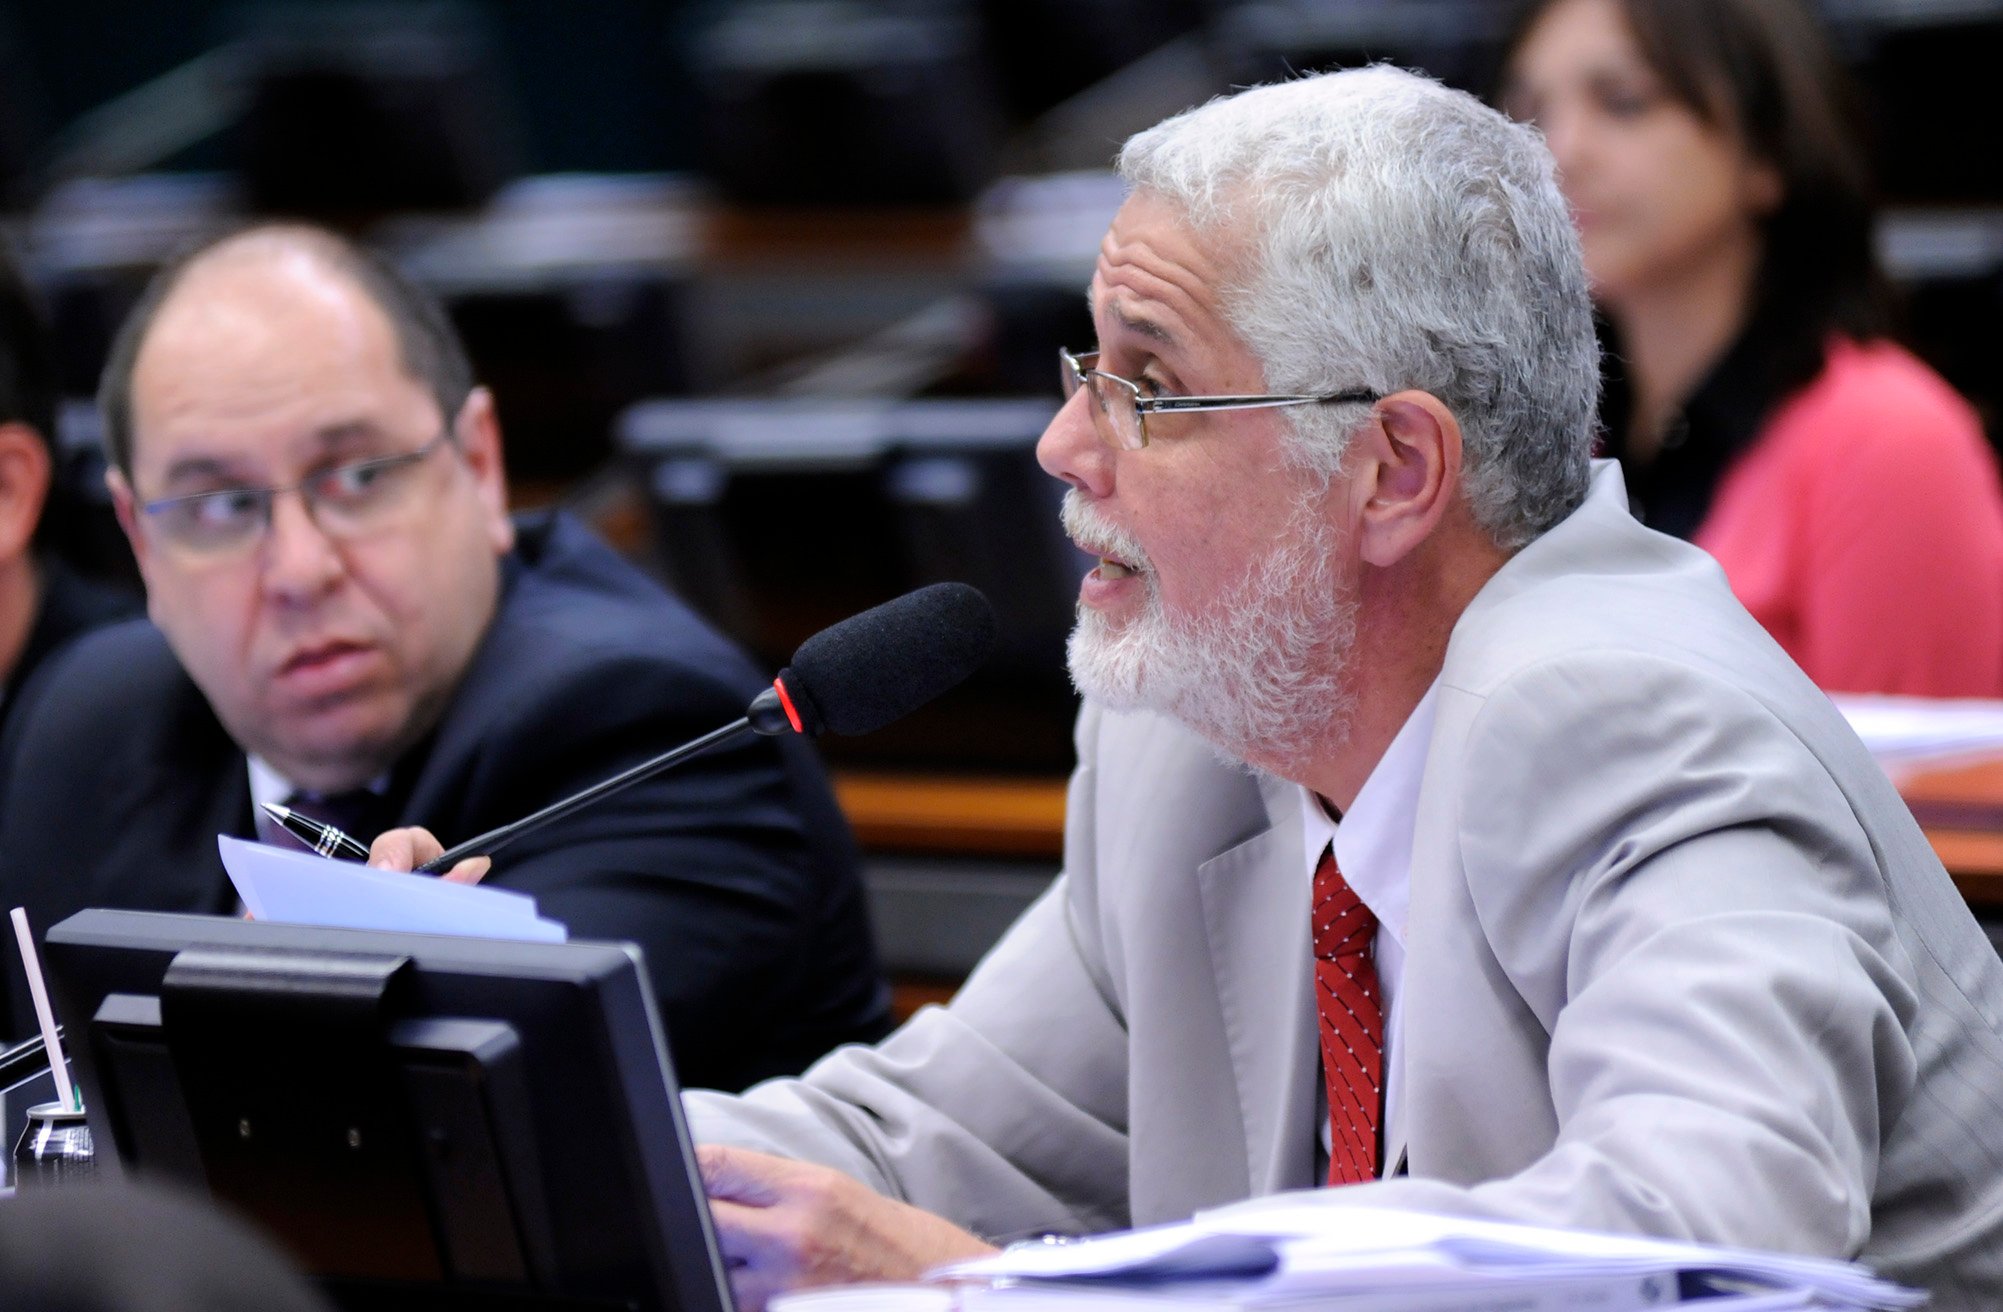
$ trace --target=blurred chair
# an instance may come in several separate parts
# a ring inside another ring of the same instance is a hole
[[[1491,0],[1260,0],[1256,3],[1216,3],[1209,38],[1217,66],[1232,86],[1279,80],[1301,73],[1384,61],[1424,71],[1453,86],[1481,95],[1488,90],[1510,5]]]
[[[1832,34],[1866,92],[1876,137],[1875,165],[1881,193],[1890,204],[1940,203],[1993,205],[2003,201],[2003,156],[1989,140],[1996,113],[1993,79],[2003,60],[2003,4],[1996,0],[1961,0],[1955,3],[1913,3],[1909,0],[1822,0]]]
[[[705,400],[647,402],[621,417],[618,442],[649,487],[659,563],[680,593],[773,668],[784,664],[800,641],[841,618],[925,583],[954,578],[983,589],[998,610],[1001,638],[995,656],[964,690],[875,736],[827,746],[832,759],[853,762],[1037,771],[1069,767],[1071,699],[1062,660],[1079,578],[1088,564],[1064,538],[1056,517],[1061,488],[1035,465],[1034,445],[1053,409],[1052,402],[1032,399],[903,401]]]
[[[0,11],[0,208],[10,211],[24,209],[33,198],[33,165],[37,154],[44,146],[49,124],[43,99],[39,93],[37,52],[30,49],[21,38],[18,19],[13,13]]]
[[[710,9],[691,29],[689,58],[702,106],[699,117],[703,168],[735,201],[798,206],[951,204],[969,201],[994,175],[1004,127],[998,92],[983,53],[978,24],[959,6],[832,0],[746,0]]]
[[[509,478],[523,490],[563,485],[590,474],[612,457],[610,435],[619,412],[641,398],[682,391],[687,381],[681,346],[680,314],[685,277],[663,269],[605,268],[509,286],[504,279],[448,291],[445,303],[481,379],[496,395],[504,428]]]
[[[478,10],[460,4],[271,4],[246,11],[243,33],[248,92],[241,125],[241,173],[249,206],[257,212],[302,214],[337,221],[405,210],[451,210],[477,207],[516,173],[516,141],[493,42]]]

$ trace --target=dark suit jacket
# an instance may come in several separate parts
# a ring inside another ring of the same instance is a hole
[[[889,1022],[852,843],[810,745],[791,739],[751,739],[706,754],[516,841],[497,855],[489,883],[531,894],[576,937],[631,940],[642,947],[683,1082],[730,1088],[801,1067],[837,1042],[878,1037]],[[449,845],[520,817],[660,751],[735,720],[766,683],[746,657],[571,519],[524,522],[496,618],[433,735],[395,767],[386,803],[393,824],[424,824]],[[25,905],[38,933],[85,906],[225,913],[236,905],[217,853],[216,834],[254,834],[245,759],[150,623],[119,625],[78,641],[18,711],[0,821],[0,906]],[[16,962],[9,973],[14,1033],[34,1028]]]
[[[38,561],[41,591],[36,615],[14,667],[0,681],[0,723],[4,723],[18,695],[44,661],[81,633],[139,614],[143,608],[137,596],[119,588],[83,576],[56,557],[48,556]]]

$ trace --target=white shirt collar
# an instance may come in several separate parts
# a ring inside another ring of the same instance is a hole
[[[282,805],[295,793],[301,791],[260,757],[247,754],[249,789],[256,814],[262,815],[261,805],[266,803]],[[368,782],[366,787],[379,795],[386,793],[390,775],[386,773]]]
[[[1432,734],[1438,683],[1428,689],[1371,772],[1339,825],[1327,814],[1313,791],[1302,787],[1304,846],[1311,869],[1323,849],[1333,841],[1338,865],[1345,880],[1377,918],[1381,930],[1403,945],[1409,905],[1409,875],[1419,793]]]
[[[252,755],[247,757],[250,793],[254,806],[260,810],[263,804],[283,804],[296,791],[295,787],[268,764],[259,757]]]

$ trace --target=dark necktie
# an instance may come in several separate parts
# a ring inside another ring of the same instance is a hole
[[[363,788],[325,796],[301,790],[296,791],[285,799],[284,805],[296,812],[338,828],[367,848],[384,827],[383,798],[370,789]],[[260,811],[257,816],[257,828],[261,840],[272,845],[303,851],[310,850],[309,846],[270,820]]]
[[[1372,1180],[1378,1175],[1383,1029],[1382,1003],[1372,951],[1377,920],[1346,882],[1337,867],[1331,845],[1323,854],[1314,874],[1312,919],[1315,985],[1320,1038],[1331,1125],[1330,1185]]]

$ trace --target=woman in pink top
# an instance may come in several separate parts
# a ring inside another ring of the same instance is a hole
[[[1737,595],[1814,680],[1829,690],[2003,697],[2003,490],[1976,416],[1942,379],[1886,338],[1888,294],[1875,259],[1868,189],[1840,69],[1810,15],[1793,0],[1534,0],[1507,43],[1502,104],[1544,129],[1576,217],[1611,351],[1604,448],[1622,461],[1636,513],[1661,530],[1693,539],[1717,557]]]

